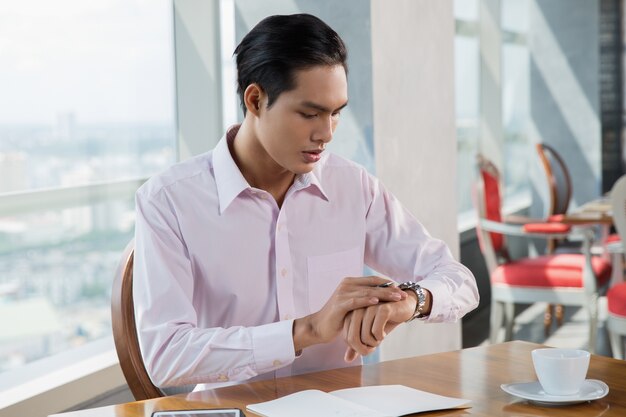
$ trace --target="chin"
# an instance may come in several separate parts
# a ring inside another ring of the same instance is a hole
[[[314,170],[315,165],[310,165],[312,166],[306,166],[302,167],[302,166],[295,167],[289,171],[297,175],[301,175],[306,174]]]

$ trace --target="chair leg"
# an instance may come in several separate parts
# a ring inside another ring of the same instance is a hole
[[[597,294],[595,294],[589,297],[588,296],[587,308],[589,316],[589,342],[588,349],[591,353],[595,353],[596,347],[597,334],[598,320],[598,298]]]
[[[490,320],[490,343],[493,344],[497,343],[499,331],[502,323],[503,315],[503,303],[492,299],[491,303]]]
[[[617,359],[624,359],[624,343],[623,339],[621,335],[613,331],[609,331],[609,335],[612,353],[613,357]]]
[[[555,307],[551,304],[547,304],[546,310],[544,314],[544,336],[547,337],[549,336],[551,328],[553,313],[553,307]]]
[[[624,255],[621,253],[613,253],[611,257],[612,269],[612,275],[611,279],[610,286],[611,287],[620,283],[624,281]]]
[[[514,319],[515,307],[514,303],[505,303],[505,341],[511,341],[513,337],[513,331]]]
[[[565,308],[562,304],[558,304],[556,305],[555,306],[555,319],[556,321],[557,329],[562,326],[564,319]]]

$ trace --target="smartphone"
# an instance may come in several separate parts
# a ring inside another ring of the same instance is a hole
[[[187,410],[157,411],[153,412],[152,417],[245,417],[245,414],[239,409],[230,408],[228,409],[203,409]]]

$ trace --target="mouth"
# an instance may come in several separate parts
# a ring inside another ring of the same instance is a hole
[[[322,149],[313,149],[315,150],[311,150],[303,151],[302,153],[305,161],[309,163],[313,163],[318,161],[321,159],[321,155],[324,150]]]

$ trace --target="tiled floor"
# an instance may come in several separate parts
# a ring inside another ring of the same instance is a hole
[[[514,329],[513,339],[535,342],[555,347],[578,348],[588,349],[588,330],[587,313],[583,309],[574,307],[565,307],[565,319],[563,324],[559,329],[554,322],[549,337],[544,336],[543,315],[546,308],[546,303],[538,303],[528,306],[518,306]],[[463,325],[463,346],[468,347],[488,344],[489,322],[489,309],[486,308],[469,318]],[[606,312],[606,298],[600,298],[600,316],[598,334],[598,339],[596,347],[596,354],[611,356],[611,351],[608,337],[605,326]],[[503,330],[500,339],[503,340]]]

